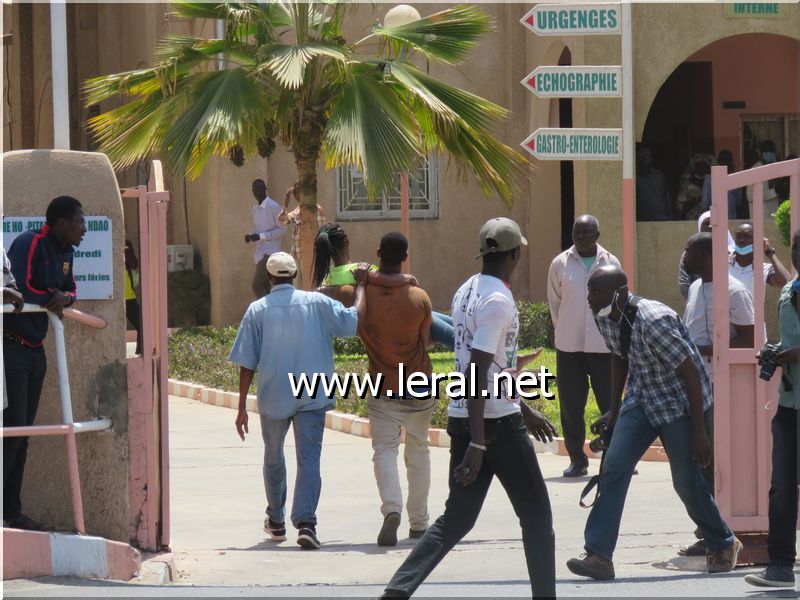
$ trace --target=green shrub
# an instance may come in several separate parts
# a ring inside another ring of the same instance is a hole
[[[334,338],[333,345],[334,354],[338,356],[341,355],[364,355],[366,352],[360,338],[356,337],[349,338]]]
[[[201,272],[191,270],[170,272],[167,275],[168,301],[168,326],[173,327],[183,327],[208,324],[210,320],[210,282],[208,276]]]
[[[791,214],[791,203],[789,199],[781,203],[774,216],[774,220],[783,242],[785,246],[789,246],[791,235],[790,229],[791,225],[790,220]]]
[[[534,348],[539,347],[554,348],[554,330],[548,306],[546,303],[534,303],[524,300],[518,300],[517,305],[519,316],[519,348]]]

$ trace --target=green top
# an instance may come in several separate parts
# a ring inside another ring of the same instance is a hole
[[[779,311],[780,349],[784,350],[800,345],[800,319],[791,301],[792,297],[792,280],[782,289],[778,305]],[[788,363],[782,367],[783,373],[791,383],[794,389],[786,392],[782,381],[779,393],[779,402],[781,406],[800,410],[800,379],[798,375],[800,365],[795,363]]]
[[[360,263],[351,263],[332,267],[322,283],[322,286],[326,286],[337,287],[345,285],[355,285],[356,283],[353,273]],[[370,265],[369,271],[377,271],[378,267],[375,265]]]
[[[588,271],[589,270],[590,270],[596,259],[596,256],[590,256],[588,257],[581,257]]]

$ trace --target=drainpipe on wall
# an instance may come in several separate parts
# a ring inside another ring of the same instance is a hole
[[[55,1],[50,2],[51,32],[51,55],[53,106],[53,122],[54,148],[70,150],[70,143],[69,95],[68,84],[68,59],[67,36],[66,7],[65,1]]]
[[[628,278],[628,286],[631,291],[635,291],[635,263],[634,259],[636,218],[635,207],[635,192],[633,176],[633,158],[634,142],[633,119],[633,84],[631,2],[628,0],[621,3],[622,23],[621,49],[622,53],[622,92],[623,177],[623,266]]]

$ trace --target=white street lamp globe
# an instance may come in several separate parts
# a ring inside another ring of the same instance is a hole
[[[422,19],[419,13],[413,6],[402,4],[394,7],[386,13],[384,21],[384,27],[391,28],[402,26]]]

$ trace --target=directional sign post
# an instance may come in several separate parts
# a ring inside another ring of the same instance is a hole
[[[622,160],[622,129],[585,129],[563,128],[539,128],[520,144],[534,156],[542,160]]]
[[[539,66],[520,82],[538,97],[548,98],[553,97],[561,98],[566,97],[620,97],[622,93],[622,69],[618,66]]]
[[[521,19],[522,23],[538,35],[567,35],[590,34],[619,34],[621,18],[620,4],[538,4]]]

